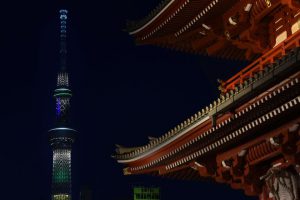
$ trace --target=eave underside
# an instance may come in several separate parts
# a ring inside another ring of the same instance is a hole
[[[214,56],[228,59],[245,60],[245,52],[226,42],[222,41],[225,48],[219,52],[210,52],[206,50],[206,47],[213,44],[220,39],[216,33],[223,35],[223,28],[218,26],[223,20],[221,16],[237,2],[233,0],[229,0],[224,3],[221,2],[217,3],[202,16],[191,26],[179,36],[175,36],[176,33],[182,29],[194,19],[201,11],[205,11],[212,1],[193,0],[195,1],[189,1],[180,11],[176,12],[183,4],[179,1],[171,7],[158,19],[142,31],[138,32],[134,36],[138,45],[153,45],[172,49],[194,54],[207,55],[214,53]],[[216,27],[213,34],[208,36],[200,34],[200,32],[204,32],[208,33],[210,32],[203,27],[202,24],[206,24],[211,27]],[[166,19],[171,17],[171,18],[166,24]],[[158,25],[165,24],[162,26]]]
[[[269,5],[267,1],[261,0],[247,0],[238,2],[233,0],[224,1],[214,0],[210,1],[194,0],[186,1],[175,1],[154,20],[144,28],[136,32],[132,33],[138,45],[152,45],[164,47],[189,53],[204,55],[214,56],[227,59],[244,60],[253,60],[275,46],[277,42],[276,37],[286,30],[288,35],[291,36],[291,27],[299,18],[299,12],[300,6],[293,1],[289,1],[273,0]],[[248,5],[251,5],[249,10],[245,10]],[[284,13],[291,13],[288,17]],[[281,23],[276,23],[281,19]]]
[[[255,196],[261,194],[263,181],[262,179],[271,167],[279,166],[283,169],[291,169],[300,164],[300,131],[299,127],[300,121],[300,117],[297,118],[273,131],[269,132],[264,135],[246,143],[227,151],[209,155],[205,158],[195,160],[186,165],[176,168],[168,173],[157,170],[151,170],[146,174],[177,180],[201,181],[206,180],[229,184],[234,189],[243,189],[246,195]],[[276,139],[281,138],[283,142],[279,145],[270,142],[270,138]],[[244,150],[247,153],[240,155]],[[136,174],[144,173],[142,171]],[[298,112],[300,111],[298,106]]]

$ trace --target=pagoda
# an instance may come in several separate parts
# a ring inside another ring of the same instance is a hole
[[[219,183],[228,184],[231,188],[244,190],[245,194],[251,196],[257,196],[262,200],[299,200],[300,196],[300,73],[300,2],[296,0],[180,0],[165,0],[143,20],[134,22],[128,22],[128,31],[138,45],[153,45],[189,53],[236,60],[248,60],[250,64],[227,80],[220,80],[220,96],[209,105],[199,111],[158,138],[149,138],[149,142],[145,145],[137,147],[129,148],[118,145],[113,157],[120,163],[125,165],[124,174],[146,174],[183,180],[211,180]]]

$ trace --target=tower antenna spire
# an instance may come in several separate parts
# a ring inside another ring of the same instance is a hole
[[[59,11],[60,15],[60,51],[61,67],[61,71],[65,71],[66,69],[66,64],[67,46],[66,42],[67,36],[67,17],[68,11],[66,9],[62,9]]]

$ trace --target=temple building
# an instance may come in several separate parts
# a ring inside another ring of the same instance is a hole
[[[72,145],[75,139],[75,136],[77,131],[69,127],[69,122],[70,100],[72,93],[70,89],[69,78],[67,70],[67,65],[66,61],[67,51],[66,44],[67,34],[67,10],[60,10],[60,60],[60,69],[57,76],[57,83],[56,88],[54,92],[54,97],[56,101],[56,121],[55,128],[48,131],[49,137],[49,142],[53,152],[52,182],[52,195],[51,193],[52,200],[71,200],[71,157]]]
[[[149,138],[148,144],[132,148],[117,146],[116,152],[113,156],[118,162],[125,165],[124,174],[145,174],[183,180],[211,180],[216,182],[230,185],[233,189],[242,189],[246,195],[258,197],[262,200],[295,200],[300,198],[300,140],[300,42],[300,2],[295,0],[179,0],[165,0],[143,20],[128,23],[128,33],[135,38],[136,43],[142,45],[154,45],[184,52],[227,59],[240,60],[248,60],[250,64],[227,80],[220,80],[220,96],[210,104],[157,138]]]

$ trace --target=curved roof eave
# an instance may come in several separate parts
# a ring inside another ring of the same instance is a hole
[[[140,159],[145,157],[164,147],[174,141],[178,138],[184,135],[188,132],[209,119],[209,117],[208,115],[201,120],[190,127],[183,131],[179,134],[169,140],[168,140],[164,143],[163,143],[148,151],[138,156],[128,160],[117,160],[117,162],[122,163],[126,163],[133,162]]]
[[[170,2],[162,9],[149,21],[141,27],[133,31],[129,32],[130,36],[131,35],[135,34],[139,32],[148,26],[155,20],[167,9],[173,4],[174,1],[175,3],[175,0],[170,0]]]

